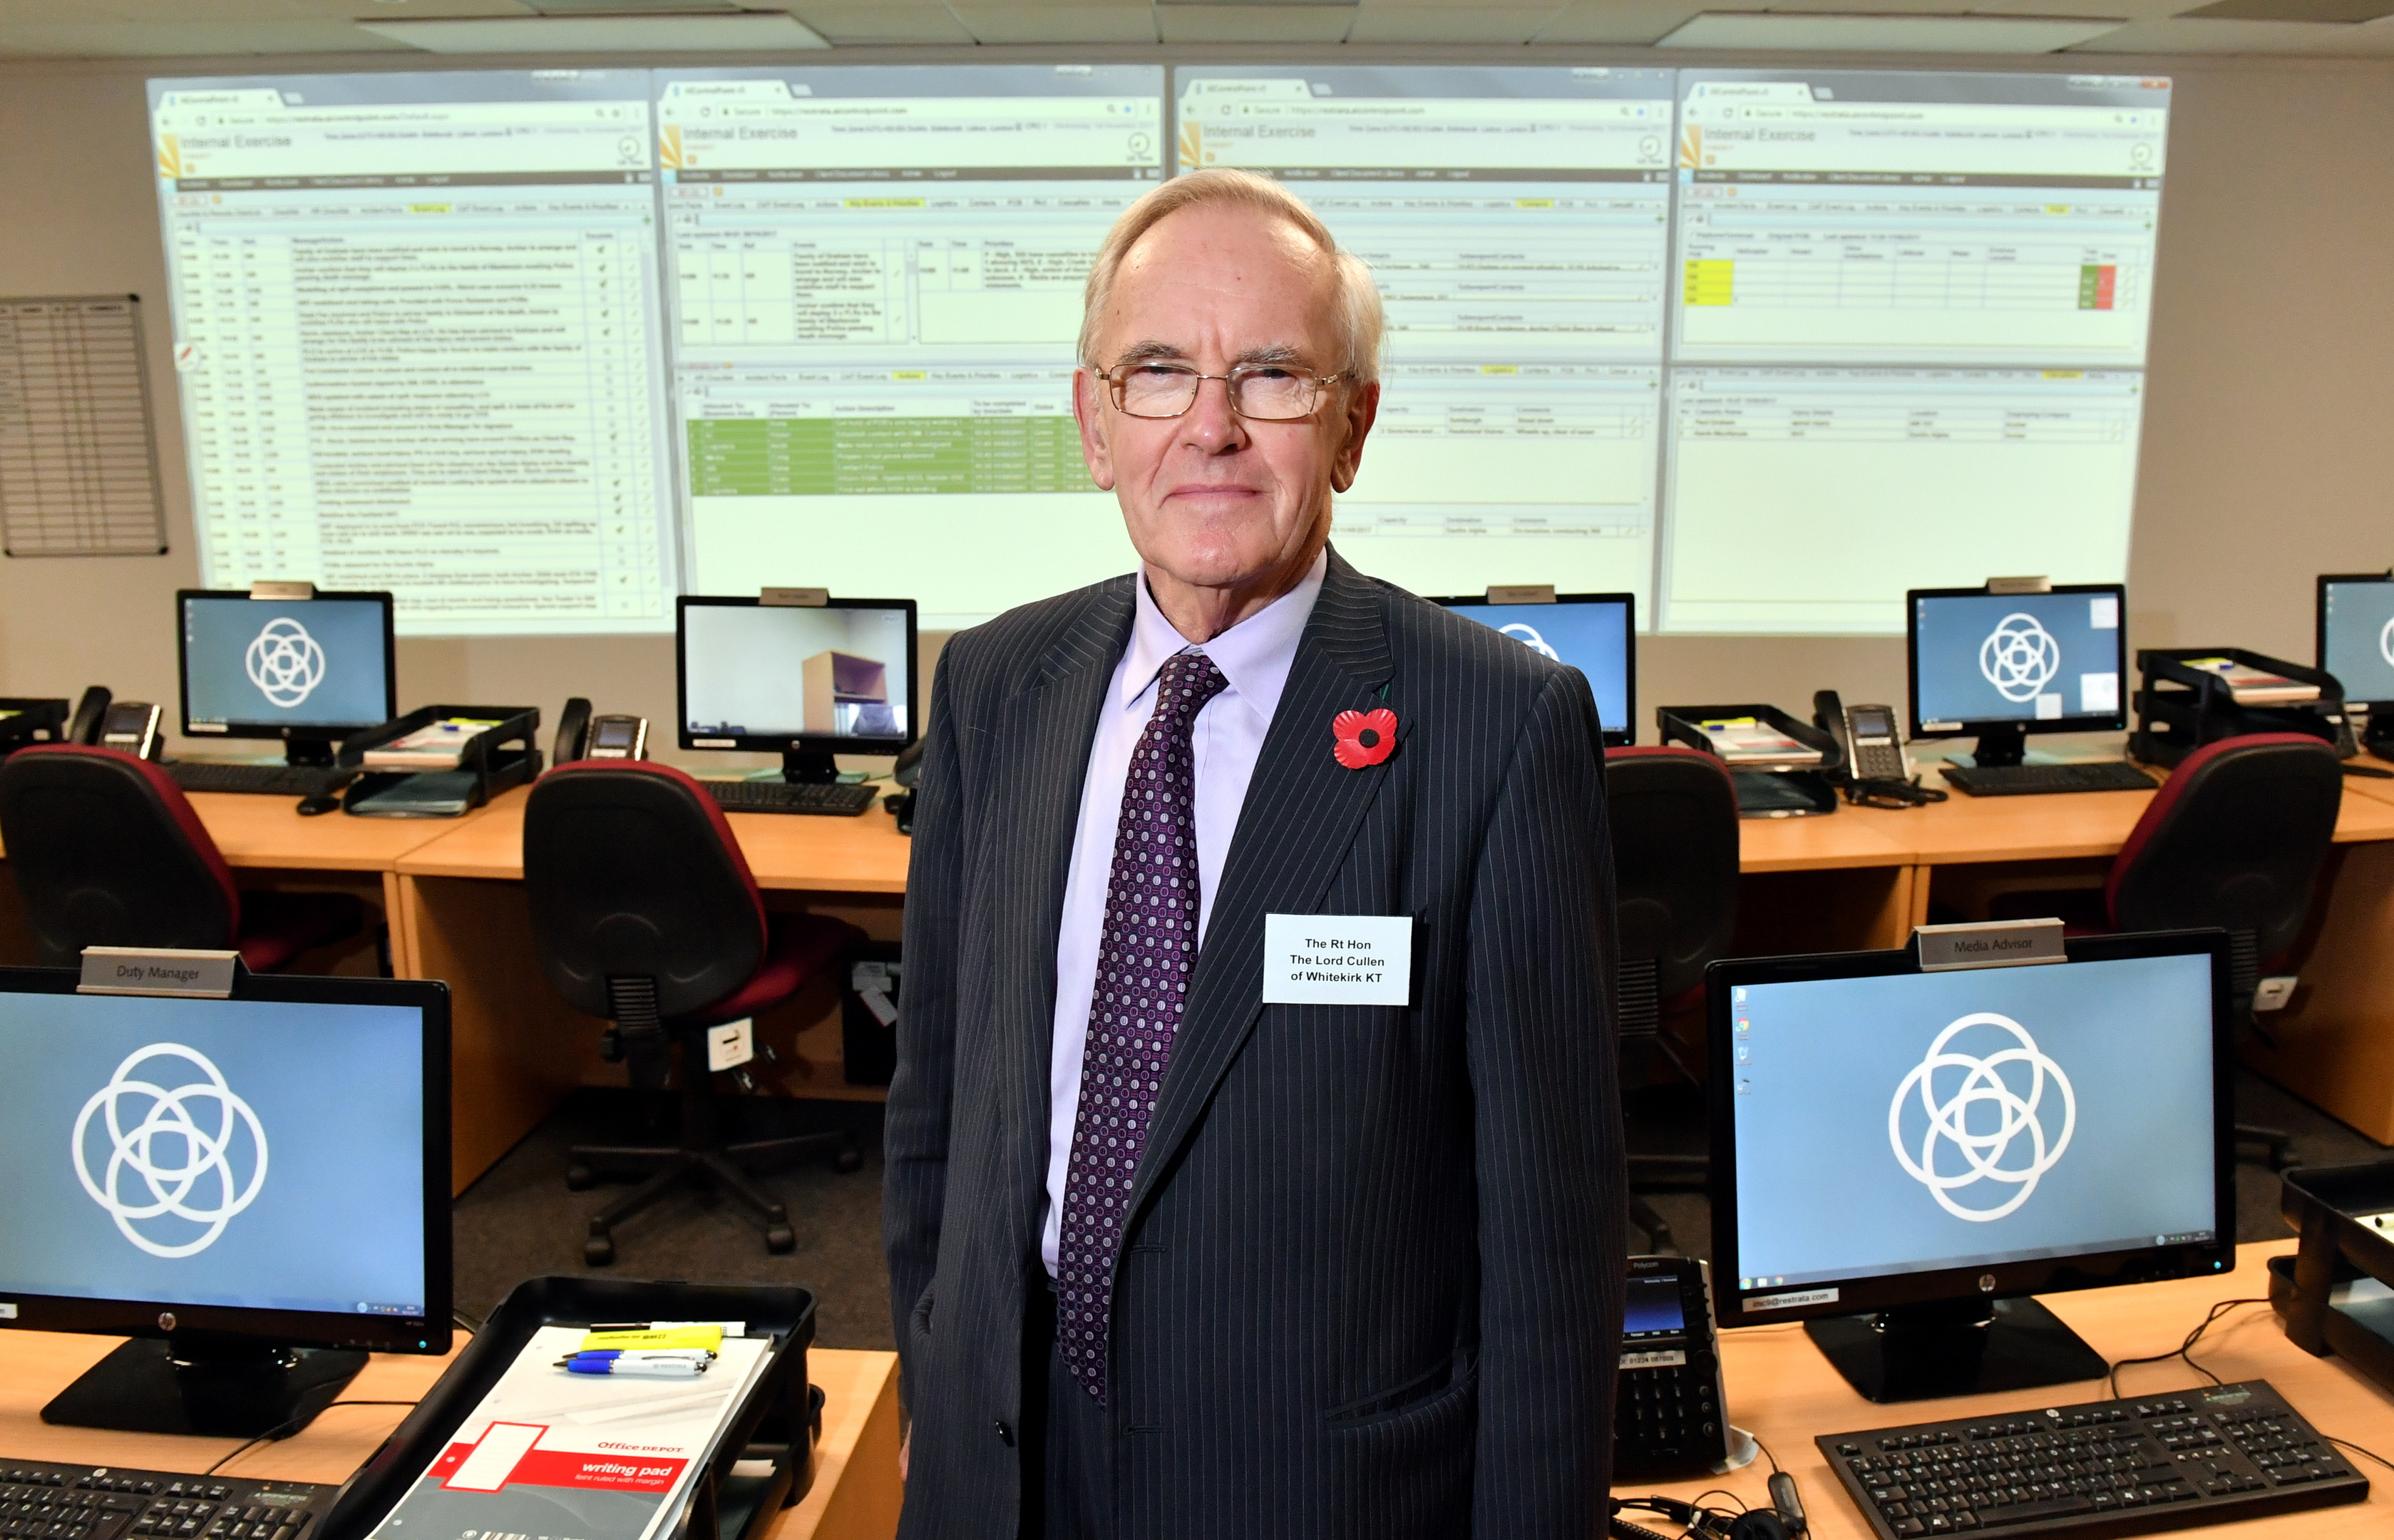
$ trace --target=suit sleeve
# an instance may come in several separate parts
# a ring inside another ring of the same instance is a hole
[[[1565,669],[1538,696],[1517,739],[1476,872],[1467,966],[1467,1055],[1473,1086],[1481,1285],[1480,1383],[1473,1533],[1529,1540],[1576,1540],[1603,1533],[1611,1456],[1612,1392],[1624,1288],[1625,1170],[1616,1064],[1614,899],[1597,713],[1585,678]]]
[[[938,669],[918,781],[903,928],[903,973],[896,1033],[897,1061],[888,1098],[885,1135],[884,1232],[895,1334],[908,1384],[917,1384],[914,1320],[933,1282],[942,1225],[954,1085],[958,926],[966,839],[961,814],[964,799],[951,698],[949,657],[943,653]]]

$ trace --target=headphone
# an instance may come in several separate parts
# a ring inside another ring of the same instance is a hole
[[[1772,1506],[1734,1514],[1719,1509],[1704,1507],[1661,1495],[1613,1499],[1609,1529],[1613,1540],[1664,1540],[1659,1535],[1618,1516],[1624,1507],[1651,1511],[1680,1526],[1690,1536],[1706,1536],[1720,1540],[1799,1540],[1809,1533],[1808,1521],[1792,1475],[1775,1471],[1767,1481]]]

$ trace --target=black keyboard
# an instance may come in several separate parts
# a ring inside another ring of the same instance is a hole
[[[774,781],[702,782],[719,806],[728,811],[842,816],[856,816],[872,807],[879,793],[864,783],[794,783]]]
[[[2123,760],[2000,767],[1948,767],[1942,771],[1947,783],[1974,796],[2153,790],[2157,783],[2140,768]]]
[[[2178,1395],[2082,1403],[1992,1418],[1963,1419],[1820,1437],[1814,1441],[1881,1540],[1993,1532],[2002,1535],[2060,1534],[2089,1539],[2183,1528],[2362,1501],[2370,1484],[2265,1381],[2254,1380]]]
[[[0,1536],[7,1540],[116,1540],[127,1536],[168,1536],[179,1540],[299,1540],[335,1494],[335,1487],[307,1483],[0,1459]]]
[[[176,783],[185,792],[233,793],[306,797],[335,791],[356,774],[350,770],[269,764],[246,764],[178,760],[164,766]]]

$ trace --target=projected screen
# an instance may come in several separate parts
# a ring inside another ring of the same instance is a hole
[[[181,599],[184,711],[187,732],[264,727],[363,728],[380,725],[398,715],[389,695],[390,671],[386,654],[384,606],[378,601],[327,599],[290,602],[186,596]]]
[[[1631,676],[1631,606],[1619,600],[1496,605],[1460,599],[1440,600],[1451,612],[1498,630],[1545,656],[1576,668],[1588,679],[1602,728],[1609,733],[1635,734],[1635,724],[1629,720],[1633,681]]]
[[[669,629],[676,574],[664,422],[653,178],[645,71],[289,76],[266,80],[151,80],[150,89],[181,398],[205,586],[243,588],[255,579],[306,579],[326,588],[392,590],[401,634],[618,632]]]
[[[2124,639],[2120,593],[2112,592],[1923,597],[1912,600],[1916,613],[1913,632],[1914,719],[1923,732],[1958,730],[1963,723],[2099,718],[2107,722],[2120,716]]]
[[[1114,498],[1090,483],[1072,412],[1070,381],[1088,262],[1114,217],[1164,175],[1163,70],[1150,65],[657,72],[677,351],[675,392],[683,438],[693,590],[739,593],[774,583],[885,593],[895,571],[929,626],[954,625],[1126,571],[1136,564]]]
[[[2216,1235],[2212,992],[2207,954],[1746,985],[1732,999],[1739,1267],[1772,1287],[2211,1241]]]
[[[1673,357],[1676,370],[1659,626],[1678,631],[1867,633],[1898,629],[1906,588],[1972,585],[1997,572],[2069,573],[2105,582],[2124,579],[2169,92],[2164,80],[2062,75],[1682,71]]]
[[[2377,579],[2326,583],[2322,587],[2320,625],[2322,644],[2319,666],[2335,677],[2348,702],[2394,703],[2394,580]]]
[[[1085,64],[472,72],[150,82],[180,388],[206,582],[280,578],[394,591],[401,634],[661,631],[676,595],[790,586],[911,594],[929,627],[957,627],[1134,566],[1115,499],[1089,481],[1069,401],[1083,283],[1110,222],[1164,175],[1240,166],[1280,178],[1373,266],[1388,320],[1381,413],[1354,486],[1335,500],[1334,538],[1358,568],[1424,594],[1520,584],[1634,594],[1661,631],[1866,634],[1900,631],[1904,590],[2023,571],[2124,576],[2170,93],[2165,78],[2070,74],[1637,69]]]
[[[409,1007],[0,993],[0,1052],[11,1069],[0,1086],[0,1153],[12,1176],[0,1189],[0,1299],[21,1294],[311,1311],[421,1316],[425,1309],[422,1012]]]
[[[914,734],[907,685],[909,629],[903,610],[743,606],[691,604],[682,611],[683,729],[697,747],[733,745],[706,744],[708,738],[828,736],[906,740]]]
[[[1651,593],[1668,247],[1672,71],[1654,70],[1347,68],[1281,69],[1228,66],[1176,70],[1181,167],[1229,165],[1271,174],[1304,198],[1348,247],[1372,264],[1388,318],[1382,407],[1355,486],[1336,500],[1333,538],[1360,569],[1421,593],[1468,591],[1514,583],[1546,583],[1561,589]]]

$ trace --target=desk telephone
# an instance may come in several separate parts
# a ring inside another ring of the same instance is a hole
[[[1616,1394],[1614,1468],[1616,1477],[1664,1477],[1703,1473],[1727,1462],[1729,1432],[1705,1262],[1677,1256],[1638,1256],[1628,1258],[1627,1284]]]
[[[575,696],[566,701],[553,744],[551,764],[561,765],[583,759],[645,760],[646,757],[647,718],[621,714],[594,715],[588,699]]]
[[[1814,697],[1814,724],[1832,735],[1843,752],[1846,768],[1845,789],[1848,803],[1883,807],[1908,807],[1947,799],[1944,792],[1916,785],[1917,774],[1902,744],[1900,717],[1890,704],[1844,705],[1836,691],[1817,691]]]

